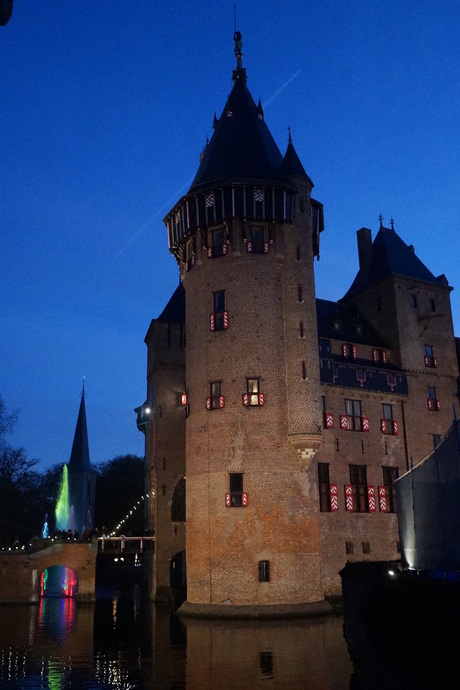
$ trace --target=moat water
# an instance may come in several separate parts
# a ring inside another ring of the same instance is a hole
[[[38,605],[0,605],[0,688],[60,690],[66,688],[74,690],[110,689],[207,690],[347,690],[354,686],[353,670],[343,635],[343,617],[333,616],[302,620],[254,622],[246,621],[206,621],[178,618],[171,606],[154,604],[141,598],[137,591],[132,596],[101,599],[94,605],[79,605],[72,599],[43,598]]]

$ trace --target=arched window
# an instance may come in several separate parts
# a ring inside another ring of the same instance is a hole
[[[185,522],[186,518],[186,505],[185,501],[186,493],[186,487],[185,478],[183,477],[177,484],[174,491],[172,502],[171,513],[171,521],[176,522]]]

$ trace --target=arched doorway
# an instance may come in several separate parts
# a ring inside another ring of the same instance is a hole
[[[72,569],[64,565],[56,565],[44,569],[41,574],[40,583],[40,597],[69,598],[77,597],[78,592],[78,577],[76,572]]]

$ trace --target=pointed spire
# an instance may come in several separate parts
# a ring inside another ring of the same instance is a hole
[[[292,128],[288,127],[288,144],[281,168],[280,173],[281,177],[288,177],[293,175],[309,178],[300,160],[292,142],[291,129]]]
[[[380,230],[383,226],[383,216],[380,212],[379,216]]]
[[[243,67],[242,55],[242,34],[238,31],[234,31],[234,44],[235,42],[234,52],[236,57],[237,63],[236,69],[233,72],[232,80],[236,83],[237,81],[241,81],[245,84],[247,79],[246,75],[246,71]]]
[[[259,119],[262,120],[264,119],[264,113],[260,97],[256,109],[256,114]]]
[[[81,400],[71,453],[69,464],[69,470],[76,472],[81,472],[90,469],[90,463],[88,437],[87,428],[85,402],[85,379],[84,381],[81,396]]]

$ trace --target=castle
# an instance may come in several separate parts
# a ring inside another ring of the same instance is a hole
[[[444,275],[436,278],[391,227],[381,225],[374,239],[369,228],[358,229],[359,272],[345,296],[338,303],[315,298],[314,267],[324,226],[322,204],[311,196],[313,185],[296,152],[290,134],[285,155],[280,152],[266,124],[261,103],[256,104],[248,90],[240,34],[236,32],[233,87],[203,154],[191,187],[165,217],[170,249],[180,268],[181,281],[162,313],[152,321],[147,334],[147,402],[137,410],[139,428],[146,433],[147,483],[157,492],[148,517],[156,539],[151,597],[167,600],[173,585],[186,583],[188,613],[303,610],[340,591],[339,571],[348,560],[398,559],[398,545],[394,480],[432,451],[450,426],[458,396],[459,367],[450,306],[450,287]]]

